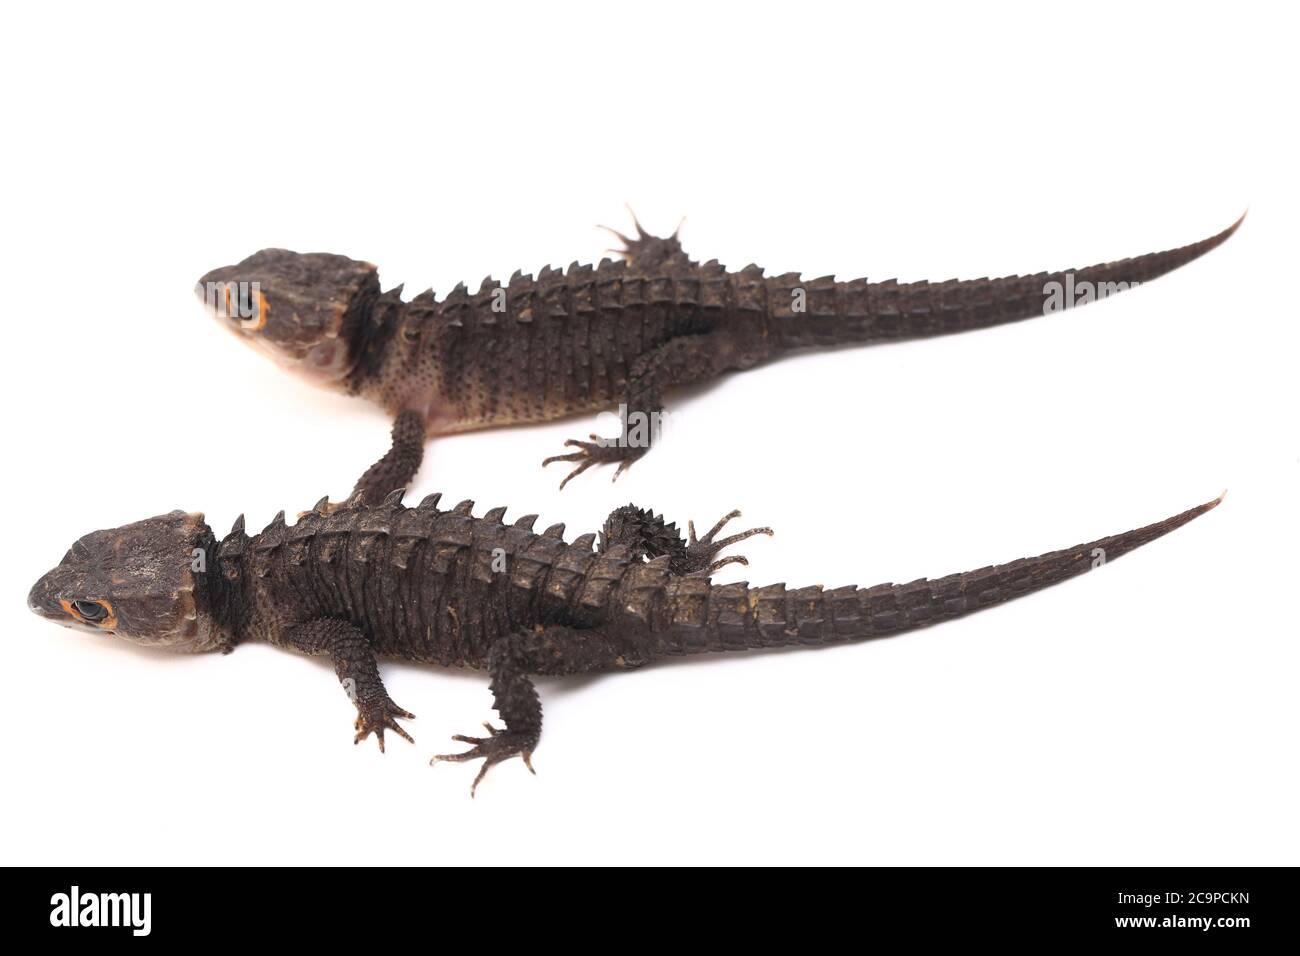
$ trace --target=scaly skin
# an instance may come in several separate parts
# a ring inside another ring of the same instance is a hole
[[[462,284],[440,302],[430,290],[404,303],[400,287],[381,294],[374,266],[339,256],[268,250],[204,276],[201,289],[239,282],[259,283],[260,295],[246,297],[259,307],[253,319],[224,318],[240,336],[321,384],[371,399],[398,419],[393,450],[359,481],[353,496],[373,503],[412,481],[428,436],[502,425],[540,422],[622,406],[626,409],[621,436],[567,442],[575,451],[546,459],[574,465],[562,485],[596,463],[616,463],[615,478],[651,447],[654,415],[662,411],[667,390],[749,368],[795,350],[931,336],[981,328],[1045,314],[1049,282],[1075,286],[1145,282],[1196,258],[1229,238],[1241,220],[1217,235],[1185,247],[1080,269],[988,280],[901,283],[802,278],[795,273],[767,277],[756,265],[731,273],[715,261],[700,264],[685,255],[676,237],[623,236],[625,261],[543,270],[536,276],[515,274],[506,286],[488,277],[472,295]]]
[[[1177,528],[1218,504],[1217,499],[1156,524],[1048,554],[934,580],[856,588],[714,585],[707,577],[719,549],[767,528],[715,541],[728,516],[703,538],[686,541],[659,517],[630,505],[613,512],[602,531],[565,543],[561,524],[536,535],[533,514],[506,525],[502,507],[473,518],[471,501],[440,511],[437,494],[407,509],[398,491],[376,507],[353,503],[327,513],[325,498],[291,527],[281,514],[262,533],[248,537],[241,518],[219,542],[200,516],[179,511],[78,539],[61,563],[37,582],[27,600],[36,613],[63,624],[177,650],[227,650],[256,639],[329,659],[357,710],[357,742],[374,732],[382,750],[385,729],[411,739],[396,721],[414,716],[393,702],[382,684],[377,661],[386,658],[486,670],[503,728],[482,737],[456,737],[471,748],[433,760],[485,760],[474,787],[491,766],[514,755],[530,762],[541,733],[543,710],[531,677],[628,669],[670,656],[791,646],[815,647],[895,634],[965,615],[1081,574]]]

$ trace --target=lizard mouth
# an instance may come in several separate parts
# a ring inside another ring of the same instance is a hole
[[[234,332],[282,368],[299,375],[316,385],[329,386],[345,376],[350,370],[346,346],[337,339],[331,338],[316,344],[299,354],[287,351],[256,335],[251,335],[237,328],[231,328]]]

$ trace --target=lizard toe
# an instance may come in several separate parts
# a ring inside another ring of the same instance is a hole
[[[576,463],[576,467],[564,478],[560,485],[561,490],[573,479],[594,465],[604,463],[615,463],[619,466],[614,475],[614,481],[634,462],[645,454],[647,447],[626,444],[616,439],[606,439],[592,433],[590,442],[571,439],[565,441],[566,447],[577,447],[578,451],[546,458],[542,463],[543,467],[558,461]]]
[[[475,795],[477,787],[491,767],[513,757],[519,756],[529,771],[536,774],[530,760],[536,743],[536,736],[511,732],[509,729],[501,730],[485,723],[489,737],[473,737],[459,734],[451,736],[454,741],[472,745],[470,749],[457,753],[435,755],[430,760],[431,766],[441,762],[464,762],[477,759],[484,761],[471,786],[471,798]]]

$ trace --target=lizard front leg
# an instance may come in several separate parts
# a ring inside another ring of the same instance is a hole
[[[422,462],[426,433],[424,417],[417,411],[407,410],[400,413],[395,420],[392,431],[392,445],[388,452],[366,471],[356,485],[349,500],[374,505],[382,501],[396,489],[409,487]]]
[[[746,557],[735,555],[713,561],[714,556],[725,547],[760,534],[771,536],[774,531],[766,527],[751,529],[716,541],[717,533],[731,520],[740,516],[740,511],[734,510],[719,520],[709,532],[697,539],[693,522],[688,522],[688,540],[684,541],[675,524],[666,524],[663,517],[630,504],[612,511],[603,526],[598,539],[598,550],[603,551],[617,545],[626,546],[636,558],[656,558],[668,554],[670,573],[683,576],[706,577],[719,568],[732,563],[748,565]]]
[[[380,677],[373,649],[363,633],[349,622],[334,618],[317,618],[286,629],[279,638],[280,643],[307,654],[327,654],[331,659],[340,682],[357,709],[355,744],[375,732],[381,753],[384,749],[384,730],[390,729],[413,744],[413,738],[396,722],[395,718],[414,719],[414,715],[396,705],[389,696]]]
[[[576,452],[548,457],[542,462],[544,467],[555,461],[576,462],[576,467],[561,481],[561,490],[575,477],[597,463],[618,463],[614,481],[636,460],[645,454],[657,436],[659,419],[663,409],[662,394],[668,387],[704,381],[719,374],[713,339],[705,333],[671,339],[636,359],[633,363],[628,382],[628,398],[623,407],[622,435],[608,440],[592,433],[590,441],[568,440],[565,445],[580,449]]]

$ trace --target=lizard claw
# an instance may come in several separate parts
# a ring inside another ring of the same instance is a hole
[[[413,744],[413,739],[406,730],[396,723],[395,718],[414,719],[415,715],[399,707],[385,696],[381,700],[358,704],[358,715],[354,724],[357,733],[354,739],[354,744],[358,744],[373,732],[376,736],[380,751],[385,752],[384,735],[385,729],[391,730]]]
[[[760,534],[771,536],[775,533],[768,527],[752,529],[715,541],[717,533],[731,520],[740,516],[740,510],[734,510],[721,518],[702,538],[697,538],[693,521],[688,521],[688,540],[681,563],[684,575],[691,577],[707,577],[714,571],[729,564],[749,565],[744,556],[732,555],[713,562],[714,556],[727,546]]]
[[[461,762],[482,758],[484,762],[471,786],[471,797],[475,796],[477,787],[492,766],[516,756],[520,756],[529,772],[535,774],[531,761],[532,750],[536,743],[537,737],[496,728],[485,721],[484,726],[488,733],[488,737],[472,737],[458,734],[451,737],[454,741],[471,744],[471,749],[460,753],[435,755],[430,761],[431,766],[439,762]]]
[[[556,461],[577,462],[577,466],[564,478],[560,485],[560,491],[573,479],[595,464],[618,462],[618,467],[613,477],[615,481],[633,462],[643,456],[648,448],[644,446],[637,446],[621,443],[614,439],[607,439],[595,434],[590,434],[591,441],[567,440],[564,446],[580,448],[576,452],[548,457],[542,463],[543,468]]]

